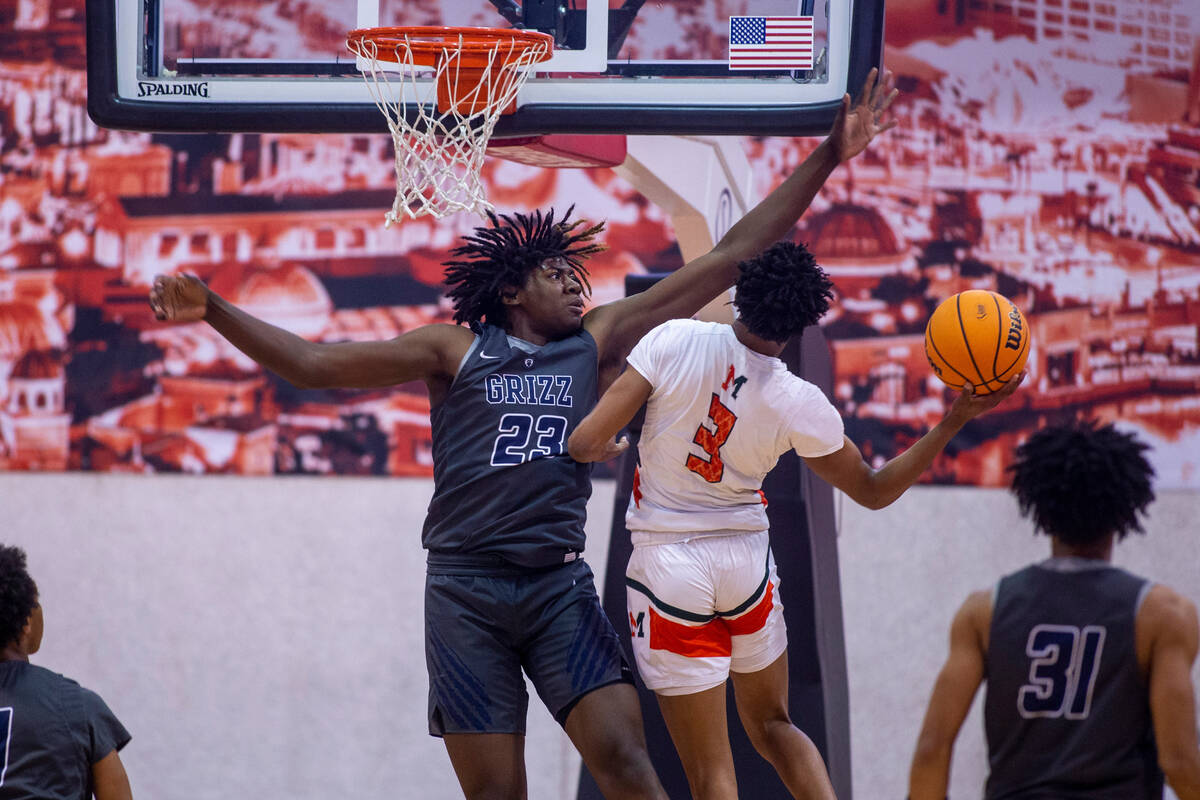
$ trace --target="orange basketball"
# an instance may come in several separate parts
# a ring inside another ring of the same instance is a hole
[[[977,395],[986,395],[998,390],[1006,381],[1019,374],[1026,362],[1029,351],[1029,328],[1021,311],[1006,298],[994,292],[983,290],[968,290],[949,297],[936,308],[927,324],[925,334],[925,351],[930,364],[937,376],[950,387],[960,390],[965,383],[972,384]]]

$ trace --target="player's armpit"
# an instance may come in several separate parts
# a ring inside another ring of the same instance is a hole
[[[92,771],[94,794],[95,800],[132,800],[132,793],[127,774],[116,750],[114,750],[92,765]]]
[[[1158,585],[1150,590],[1139,611],[1136,623],[1138,644],[1149,648],[1148,679],[1151,712],[1160,765],[1169,784],[1180,800],[1200,800],[1200,747],[1197,740],[1194,691],[1191,681],[1191,668],[1195,661],[1200,640],[1196,608],[1190,601],[1164,586]]]
[[[988,591],[972,593],[959,609],[951,625],[949,655],[938,676],[922,726],[911,765],[909,789],[912,800],[939,800],[946,797],[954,742],[984,677],[987,637],[991,616],[991,596]]]
[[[642,405],[646,402],[652,391],[652,385],[632,367],[628,367],[612,384],[593,409],[579,424],[568,439],[568,452],[573,459],[580,462],[606,460],[615,456],[626,448],[613,441],[618,432],[629,423]]]

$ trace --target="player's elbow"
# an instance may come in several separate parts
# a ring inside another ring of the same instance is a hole
[[[896,496],[884,491],[883,487],[879,486],[872,478],[864,481],[847,492],[851,499],[860,505],[871,510],[879,510],[888,506],[895,500]]]
[[[928,730],[923,730],[918,738],[913,757],[913,768],[933,768],[949,763],[952,754],[953,740],[947,737]]]
[[[570,457],[574,460],[581,463],[587,463],[596,460],[592,455],[595,448],[594,443],[590,441],[586,434],[577,429],[568,437],[567,446],[567,450]]]

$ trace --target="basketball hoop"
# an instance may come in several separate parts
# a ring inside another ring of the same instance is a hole
[[[385,217],[385,227],[400,220],[402,214],[414,218],[428,214],[439,218],[462,210],[481,214],[490,208],[479,176],[489,139],[501,115],[516,111],[516,96],[536,64],[552,57],[553,37],[542,32],[510,29],[419,26],[359,29],[349,32],[346,46],[364,62],[363,75],[375,103],[384,116],[395,145],[396,201]],[[426,85],[418,77],[434,79]]]

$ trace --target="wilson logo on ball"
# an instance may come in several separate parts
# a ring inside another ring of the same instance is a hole
[[[1012,350],[1021,350],[1022,332],[1024,328],[1022,314],[1012,305],[1009,314],[1010,323],[1005,346],[1006,348]]]
[[[931,315],[925,331],[925,351],[934,374],[951,388],[960,389],[966,384],[971,384],[978,395],[991,394],[1021,372],[1026,362],[1029,350],[1029,339],[1026,321],[1018,308],[1002,295],[984,290],[968,290],[952,296],[940,304]]]

